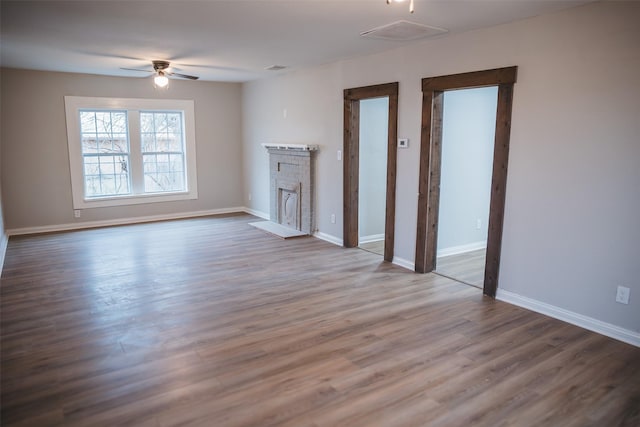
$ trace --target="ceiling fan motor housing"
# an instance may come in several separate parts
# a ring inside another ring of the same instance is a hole
[[[153,62],[152,60],[154,70],[156,71],[160,71],[164,70],[168,68],[170,64],[168,61],[158,60],[154,60]]]

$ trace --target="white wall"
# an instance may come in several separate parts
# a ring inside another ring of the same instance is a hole
[[[2,190],[6,229],[55,226],[93,221],[105,221],[154,215],[168,215],[242,206],[241,129],[241,84],[199,82],[172,80],[168,91],[156,91],[148,78],[124,78],[77,74],[3,69],[1,85]],[[194,200],[103,208],[84,209],[80,219],[74,219],[71,190],[64,105],[64,95],[149,98],[194,99],[195,103],[198,185],[198,199]]]
[[[410,148],[398,151],[396,226],[395,253],[400,259],[414,260],[421,104],[420,78],[515,65],[520,68],[515,88],[502,256],[499,289],[636,332],[640,331],[640,228],[637,221],[640,216],[640,141],[640,86],[637,74],[640,67],[640,2],[600,2],[554,14],[481,30],[431,40],[379,54],[331,64],[262,81],[251,82],[243,86],[244,171],[246,179],[245,200],[254,210],[268,211],[268,164],[266,154],[258,144],[270,139],[288,142],[310,142],[322,145],[318,158],[318,227],[321,232],[342,238],[342,162],[336,160],[336,151],[342,148],[342,89],[399,81],[399,138],[410,138]],[[614,303],[616,285],[623,284],[631,288],[631,302],[627,306]],[[329,222],[331,212],[339,215],[336,225]],[[288,108],[288,117],[284,120],[281,109]],[[246,196],[250,192],[254,197],[250,203]]]
[[[359,190],[358,227],[360,243],[375,240],[383,240],[385,230],[386,204],[386,189],[388,133],[388,119],[389,97],[366,99],[360,101],[359,146]]]
[[[487,239],[489,208],[490,199],[497,104],[497,87],[492,87],[450,91],[444,92],[442,151],[438,235],[438,252],[451,251],[461,247],[473,247],[480,248]],[[476,227],[480,220],[480,228]]]

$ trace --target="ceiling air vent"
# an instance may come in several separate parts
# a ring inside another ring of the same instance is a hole
[[[428,37],[448,32],[446,29],[438,28],[412,22],[401,20],[360,33],[363,37],[387,40],[402,41],[408,41]]]

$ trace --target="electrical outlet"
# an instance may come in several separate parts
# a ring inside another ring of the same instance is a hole
[[[340,161],[342,160],[342,152],[341,150],[337,150],[337,160]]]
[[[248,200],[251,201],[252,200],[252,196],[250,192],[248,195]]]
[[[81,210],[74,210],[74,217],[76,218],[80,218],[81,216]]]
[[[476,224],[476,229],[479,230],[481,229],[481,225],[482,225],[481,219],[477,219]]]
[[[630,288],[622,286],[618,286],[617,289],[616,298],[616,302],[624,304],[628,304],[629,302],[630,292]]]
[[[331,214],[331,215],[330,219],[332,224],[335,224],[336,222],[336,216],[335,214]]]

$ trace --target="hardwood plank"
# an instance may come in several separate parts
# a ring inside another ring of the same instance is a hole
[[[10,238],[0,289],[0,423],[4,426],[40,425],[91,426],[135,425],[140,426],[210,425],[231,426],[357,426],[634,425],[638,419],[637,403],[640,399],[640,349],[481,295],[479,290],[434,274],[420,275],[381,261],[379,256],[361,250],[341,248],[311,237],[286,241],[260,232],[247,224],[256,219],[248,215],[224,216]]]

